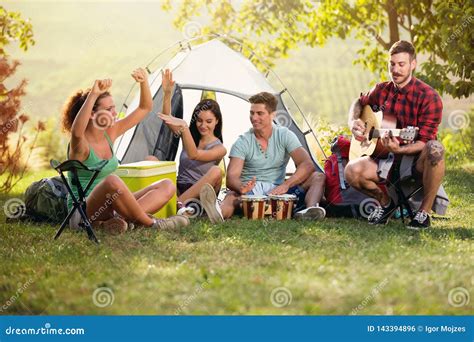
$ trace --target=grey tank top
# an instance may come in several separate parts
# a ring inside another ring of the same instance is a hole
[[[192,184],[195,183],[206,174],[211,167],[219,164],[220,160],[205,162],[194,160],[189,159],[187,154],[185,150],[183,149],[180,156],[179,170],[178,171],[177,183],[183,184],[188,183]],[[222,143],[218,138],[217,140],[208,144],[204,148],[204,150],[208,150],[217,145],[222,145]]]

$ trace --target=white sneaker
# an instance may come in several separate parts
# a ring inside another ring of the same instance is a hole
[[[177,215],[182,215],[190,217],[194,217],[195,213],[196,215],[196,210],[194,208],[190,207],[182,207],[177,211]]]
[[[216,194],[214,188],[209,184],[204,184],[200,191],[200,199],[201,203],[209,218],[212,223],[219,223],[224,222],[224,220],[221,209],[217,200]]]
[[[316,206],[312,206],[297,212],[294,216],[296,218],[294,219],[313,220],[317,220],[322,219],[325,217],[326,213],[325,209],[318,205]]]

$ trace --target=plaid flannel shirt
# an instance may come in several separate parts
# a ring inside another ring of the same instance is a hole
[[[400,89],[396,87],[393,82],[385,82],[377,84],[366,94],[361,94],[360,99],[361,106],[370,105],[374,111],[381,111],[385,113],[391,113],[397,117],[397,128],[405,128],[409,126],[419,127],[417,140],[425,142],[436,139],[439,124],[441,123],[443,106],[441,98],[435,90],[422,81],[412,77],[409,83]]]

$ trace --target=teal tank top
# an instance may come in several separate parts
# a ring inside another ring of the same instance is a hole
[[[107,163],[100,172],[95,180],[86,194],[87,197],[97,184],[98,184],[106,177],[114,172],[117,168],[119,164],[118,160],[113,150],[113,145],[110,138],[106,132],[103,132],[108,142],[112,152],[112,156]],[[82,162],[86,167],[91,167],[97,164],[103,160],[97,156],[92,148],[90,147],[88,158]],[[93,174],[94,173],[84,170],[78,170],[77,172],[80,184],[84,190]],[[72,172],[68,172],[68,181],[74,194],[78,199],[78,191],[76,186],[72,184]],[[73,205],[72,197],[68,195],[67,203],[69,211]],[[68,159],[69,157],[69,144],[68,146]]]

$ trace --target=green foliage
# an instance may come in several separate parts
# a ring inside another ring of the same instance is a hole
[[[33,34],[32,25],[28,19],[22,19],[20,13],[16,12],[9,12],[2,6],[0,6],[0,30],[2,33],[0,36],[0,56],[6,55],[6,52],[4,51],[4,47],[13,41],[19,42],[19,45],[22,50],[27,51],[30,46],[35,44],[35,40],[33,38]]]
[[[38,138],[36,152],[34,161],[36,169],[46,169],[50,168],[49,160],[54,159],[59,161],[63,161],[67,159],[66,157],[68,138],[65,134],[58,134],[61,130],[57,117],[51,116],[46,122],[45,127],[45,131],[40,134]]]
[[[474,71],[473,52],[473,41],[474,7],[472,1],[455,0],[457,1],[434,1],[433,12],[428,12],[428,18],[415,25],[413,30],[418,51],[429,54],[429,60],[422,65],[422,77],[441,93],[447,93],[456,98],[466,97],[474,92],[473,75]]]
[[[474,130],[470,123],[474,122],[474,107],[472,107],[469,113],[462,111],[452,113],[448,119],[449,123],[448,127],[440,131],[440,139],[444,146],[445,150],[445,158],[449,164],[458,165],[474,159]]]
[[[323,46],[332,37],[343,39],[354,37],[363,43],[363,47],[358,51],[359,56],[354,61],[374,73],[379,80],[383,80],[386,69],[387,51],[393,43],[405,37],[413,42],[418,52],[429,56],[429,60],[421,65],[421,72],[417,75],[432,85],[442,94],[449,94],[456,98],[467,97],[474,92],[472,80],[473,67],[472,24],[474,20],[474,8],[471,1],[457,0],[447,2],[442,0],[424,0],[414,2],[410,0],[358,0],[351,2],[343,0],[323,0],[319,1],[301,0],[260,0],[230,1],[186,0],[181,3],[174,24],[179,28],[185,27],[189,22],[206,13],[210,21],[200,29],[200,34],[217,33],[231,35],[242,41],[249,51],[242,51],[249,56],[254,51],[263,61],[254,61],[260,69],[265,70],[265,63],[271,66],[275,60],[288,56],[289,51],[303,44],[310,46]],[[172,10],[171,0],[165,0],[162,7],[166,10]]]
[[[321,118],[316,123],[312,125],[322,147],[325,155],[327,156],[331,155],[331,141],[336,137],[340,135],[345,135],[350,136],[350,131],[347,125],[340,126],[331,124],[325,119]],[[325,157],[322,154],[319,158],[319,161],[323,166]],[[311,146],[312,151],[319,151],[312,146]]]

